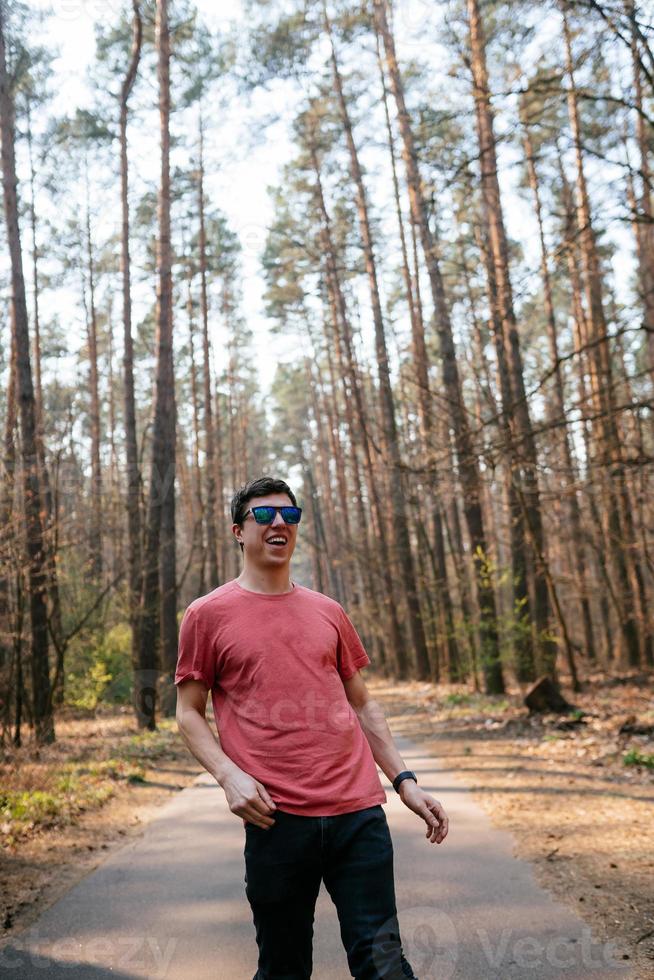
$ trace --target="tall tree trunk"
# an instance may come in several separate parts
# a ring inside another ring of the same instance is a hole
[[[402,272],[410,318],[412,338],[412,351],[422,447],[420,466],[426,467],[430,486],[421,496],[423,501],[434,500],[431,511],[434,565],[436,592],[435,600],[440,609],[445,633],[443,639],[447,646],[449,672],[460,680],[462,665],[454,628],[453,607],[445,557],[444,525],[439,472],[436,463],[431,464],[430,459],[434,455],[432,444],[434,436],[431,406],[431,396],[428,371],[429,367],[421,305],[415,302],[402,211],[394,141],[389,110],[385,75],[381,51],[381,38],[376,30],[377,60],[380,74],[385,121],[390,155],[394,200],[401,246]]]
[[[654,216],[652,206],[652,174],[650,159],[651,136],[648,135],[643,107],[642,79],[637,22],[638,10],[634,0],[627,0],[626,5],[628,15],[632,25],[631,38],[632,61],[634,85],[634,106],[636,110],[636,139],[640,156],[639,179],[641,191],[637,198],[637,206],[634,212],[638,266],[646,333],[646,354],[651,377],[654,382]]]
[[[87,312],[87,338],[89,358],[89,367],[91,454],[91,505],[89,542],[90,546],[90,574],[95,582],[100,583],[103,568],[103,485],[100,452],[101,431],[98,362],[96,290],[90,215],[90,200],[88,170],[88,164],[85,154],[84,169],[86,200],[85,215],[85,236],[89,297]]]
[[[635,596],[632,583],[634,558],[627,535],[627,515],[629,508],[622,453],[617,427],[614,382],[606,319],[604,311],[600,267],[591,215],[583,161],[581,135],[570,32],[566,10],[566,0],[562,0],[561,6],[568,84],[568,109],[577,173],[577,224],[586,296],[591,368],[591,383],[598,422],[598,438],[594,439],[598,463],[604,479],[606,505],[605,512],[605,535],[618,583],[620,598],[620,622],[623,644],[623,654],[631,666],[640,664],[641,655]]]
[[[4,207],[11,269],[11,292],[10,315],[15,347],[17,393],[19,406],[25,531],[28,571],[31,635],[31,666],[33,713],[36,739],[40,743],[51,743],[56,739],[52,711],[49,671],[46,592],[47,584],[47,564],[41,519],[41,495],[36,444],[36,413],[30,354],[29,332],[18,217],[14,107],[6,60],[5,35],[7,21],[5,0],[0,0],[0,134]]]
[[[502,409],[499,418],[506,465],[502,467],[505,479],[511,559],[512,609],[510,618],[516,622],[512,642],[517,680],[526,682],[535,680],[536,665],[532,632],[534,620],[529,584],[534,580],[533,562],[529,560],[526,520],[519,492],[521,480],[520,461],[515,447],[517,436],[515,430],[516,419],[512,409],[514,401],[509,363],[504,335],[495,264],[492,257],[487,228],[483,228],[475,221],[475,237],[486,269],[491,325],[496,354],[498,387],[501,397]]]
[[[480,609],[480,644],[486,691],[490,693],[504,693],[504,682],[498,641],[496,607],[493,583],[488,571],[488,552],[481,506],[481,487],[478,463],[474,453],[463,401],[452,331],[435,244],[429,224],[410,121],[404,99],[404,89],[386,13],[387,0],[373,0],[378,31],[383,40],[387,67],[398,114],[398,120],[403,146],[403,157],[406,169],[412,220],[419,232],[431,287],[443,366],[443,381],[452,427],[455,433],[460,475],[465,504],[465,513],[475,565],[478,598]]]
[[[217,548],[216,515],[215,444],[211,394],[211,379],[209,325],[209,311],[207,281],[204,184],[204,133],[202,110],[200,110],[199,129],[198,201],[199,219],[199,267],[200,271],[203,360],[204,411],[205,457],[205,510],[206,540],[208,560],[208,587],[211,591],[219,585]]]
[[[234,539],[228,531],[226,526],[225,503],[225,493],[223,437],[223,416],[221,409],[220,397],[215,389],[215,377],[212,371],[211,376],[211,393],[213,397],[214,410],[213,415],[215,422],[214,430],[216,455],[216,489],[217,493],[216,510],[219,576],[219,581],[223,582],[227,580],[229,566],[228,538],[232,539],[229,543],[234,548]]]
[[[150,663],[150,653],[141,662],[142,650],[140,640],[141,595],[143,587],[141,494],[142,488],[136,426],[132,325],[128,186],[129,182],[127,139],[128,102],[137,74],[142,44],[142,23],[138,0],[132,0],[133,11],[131,56],[127,71],[121,87],[119,125],[121,194],[121,264],[123,311],[123,347],[124,415],[126,461],[126,503],[128,530],[128,604],[131,629],[131,661],[134,678],[134,704],[137,720],[142,728],[145,723],[140,696],[141,680]]]
[[[336,295],[341,283],[334,283],[332,274],[325,283],[329,315],[325,320],[326,351],[334,405],[334,428],[339,427],[343,418],[349,440],[349,454],[356,511],[356,524],[360,530],[357,551],[353,556],[357,558],[369,605],[366,619],[380,668],[387,672],[390,666],[385,646],[388,636],[386,627],[385,604],[380,592],[389,588],[385,575],[377,576],[372,572],[376,565],[374,543],[370,540],[374,533],[364,505],[361,474],[357,448],[367,442],[365,419],[360,419],[356,426],[349,386],[351,379],[349,367],[344,356],[339,319],[339,300]],[[338,400],[338,379],[342,382],[343,399]],[[397,614],[395,603],[390,602],[390,611],[394,618]],[[333,247],[330,236],[327,235],[329,257]],[[391,630],[400,626],[391,622]],[[362,451],[365,456],[368,450],[367,445]]]
[[[582,413],[581,433],[587,467],[589,469],[593,454],[591,439],[590,423],[586,417],[592,407],[592,397],[589,393],[587,364],[590,352],[588,344],[588,324],[583,302],[583,289],[581,279],[576,214],[572,192],[564,167],[561,151],[557,139],[556,144],[556,157],[561,189],[564,214],[564,239],[563,243],[569,279],[574,341],[574,360],[578,384],[578,403]],[[596,565],[605,587],[598,591],[605,650],[604,663],[608,663],[612,633],[608,595],[613,599],[614,593],[608,570],[608,549],[604,538],[603,527],[594,487],[590,486],[590,491],[581,499],[587,503],[591,518],[584,527],[585,540],[593,552]],[[619,624],[622,611],[617,602],[616,615]],[[592,476],[590,469],[588,475]]]
[[[392,529],[397,557],[402,577],[408,611],[409,626],[415,662],[416,676],[420,679],[430,677],[430,666],[416,583],[416,575],[411,548],[402,473],[402,467],[393,394],[391,385],[387,346],[378,283],[373,239],[369,219],[367,197],[336,55],[333,37],[325,3],[323,7],[325,26],[331,44],[331,58],[336,95],[349,153],[351,176],[355,185],[359,225],[369,286],[375,334],[375,344],[384,438],[384,447],[390,469],[390,499],[392,507]]]
[[[381,501],[373,470],[369,432],[367,425],[368,410],[365,405],[357,373],[350,326],[345,300],[339,278],[337,256],[332,238],[331,225],[323,194],[315,135],[308,133],[309,149],[316,180],[316,202],[322,225],[321,233],[328,291],[332,291],[334,329],[336,341],[343,340],[345,370],[342,375],[347,422],[352,441],[360,440],[367,483],[377,528],[381,568],[386,599],[384,608],[388,618],[392,662],[398,677],[408,676],[408,665],[397,609],[394,599],[395,585],[391,571],[387,538],[382,514]]]
[[[110,544],[111,580],[122,577],[120,570],[125,566],[124,543],[122,509],[120,505],[119,468],[116,435],[116,391],[114,381],[114,346],[113,323],[113,297],[109,296],[106,320],[108,392],[108,430],[110,454],[109,483],[109,495],[110,517],[109,526],[111,538]]]
[[[151,700],[151,705],[141,704],[142,716],[138,721],[151,729],[156,728],[156,674],[160,662],[164,677],[163,712],[170,713],[173,709],[173,678],[177,654],[175,551],[175,462],[176,421],[173,360],[171,243],[170,238],[170,142],[169,135],[170,93],[169,80],[170,46],[167,0],[157,0],[156,12],[161,146],[161,171],[158,210],[159,233],[157,243],[157,356],[150,489],[145,551],[140,662],[146,671],[143,691]]]
[[[10,582],[10,569],[14,568],[16,577],[22,574],[20,536],[17,531],[15,492],[17,405],[17,383],[15,335],[12,331],[10,343],[9,364],[9,373],[6,396],[5,423],[3,443],[2,478],[0,482],[0,559],[2,570],[0,577],[0,669],[4,670],[15,659],[11,640],[12,634],[16,637]],[[10,712],[10,698],[6,697],[5,710]],[[19,698],[21,690],[15,689],[15,698]]]
[[[540,669],[555,678],[557,645],[551,637],[548,574],[538,482],[538,459],[524,383],[521,348],[514,311],[508,252],[498,177],[493,115],[490,98],[483,29],[477,0],[468,0],[468,10],[473,86],[480,153],[481,182],[482,196],[497,289],[497,297],[502,331],[501,336],[509,370],[511,401],[504,408],[514,442],[513,446],[519,466],[511,469],[518,482],[514,491],[522,506],[526,534],[533,543],[533,560],[531,572],[534,583],[534,621]]]
[[[552,294],[552,288],[544,230],[539,182],[525,103],[521,100],[521,118],[528,177],[533,196],[539,236],[541,272],[543,286],[547,327],[554,378],[553,390],[555,407],[554,418],[557,425],[563,425],[560,441],[560,448],[564,472],[571,485],[567,491],[572,531],[573,556],[580,596],[580,609],[584,635],[585,653],[590,661],[596,661],[595,643],[589,597],[588,573],[581,514],[576,487],[578,477],[568,428],[565,423],[566,413],[563,378],[558,343],[558,334]]]
[[[169,490],[164,493],[161,505],[161,543],[159,567],[161,594],[161,669],[167,682],[167,687],[162,704],[163,712],[169,715],[174,714],[176,697],[173,681],[178,651],[175,519],[175,461],[176,415],[173,349],[172,262],[170,208],[171,197],[170,178],[170,138],[169,131],[170,109],[170,39],[168,19],[168,0],[157,0],[157,33],[160,119],[161,123],[161,187],[159,201],[159,248],[158,265],[160,270],[158,304],[159,339],[162,367],[162,388],[156,393],[161,400],[159,451],[157,455],[160,461],[159,472],[165,475]],[[156,430],[153,442],[158,443]]]
[[[188,504],[190,504],[191,524],[193,531],[191,546],[192,553],[199,552],[199,570],[196,594],[203,595],[206,591],[206,582],[205,573],[207,558],[204,542],[203,528],[205,521],[205,502],[203,498],[202,477],[200,458],[201,431],[197,373],[195,360],[194,315],[192,288],[193,269],[189,265],[188,276],[188,299],[187,303],[188,317],[190,375],[193,417],[193,431],[192,452],[193,460],[191,485],[188,491]]]
[[[63,637],[63,629],[60,594],[58,583],[57,560],[55,544],[55,519],[49,471],[46,461],[41,370],[40,313],[39,305],[40,289],[38,265],[37,226],[35,199],[35,174],[32,151],[32,136],[31,117],[28,101],[27,122],[27,134],[30,180],[30,216],[32,255],[32,279],[33,299],[35,408],[36,412],[36,440],[41,490],[43,495],[42,510],[44,517],[44,540],[46,548],[50,602],[50,627],[55,639],[55,645],[61,645]],[[64,673],[62,668],[59,673],[59,680],[52,694],[54,704],[62,705],[64,695]]]

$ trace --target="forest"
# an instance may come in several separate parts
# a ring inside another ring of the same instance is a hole
[[[187,604],[239,574],[241,557],[231,532],[230,496],[247,480],[266,473],[289,480],[305,512],[293,571],[297,582],[335,597],[349,612],[380,676],[458,684],[494,696],[547,676],[556,687],[577,693],[594,673],[649,672],[654,665],[654,22],[652,8],[632,0],[394,0],[240,0],[231,20],[189,0],[140,0],[102,5],[84,79],[62,99],[58,55],[44,7],[0,0],[0,115],[3,193],[2,322],[0,329],[2,476],[0,495],[0,720],[2,744],[53,743],[61,711],[130,704],[139,729],[150,730],[174,711],[178,626]],[[228,159],[267,196],[256,248],[229,215],[230,197],[244,191],[219,179]],[[241,111],[248,120],[244,139],[234,121]]]

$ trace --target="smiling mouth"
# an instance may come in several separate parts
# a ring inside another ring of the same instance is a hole
[[[287,539],[279,537],[280,538],[271,538],[266,540],[266,542],[274,547],[283,547],[288,543]]]

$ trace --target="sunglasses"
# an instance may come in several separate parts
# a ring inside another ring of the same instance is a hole
[[[295,525],[299,524],[302,512],[301,508],[294,506],[269,506],[263,505],[254,507],[245,512],[244,519],[251,512],[256,523],[262,525],[266,525],[271,524],[274,520],[277,512],[281,513],[282,519],[287,525]]]

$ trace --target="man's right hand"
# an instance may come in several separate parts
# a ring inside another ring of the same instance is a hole
[[[244,824],[249,822],[263,829],[267,829],[274,825],[274,821],[270,815],[275,811],[276,805],[262,784],[241,769],[234,767],[221,782],[231,812],[243,818]]]

